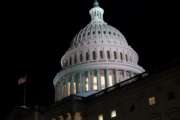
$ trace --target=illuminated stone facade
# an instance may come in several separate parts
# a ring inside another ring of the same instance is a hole
[[[93,8],[89,12],[91,16],[91,20],[89,24],[85,27],[75,36],[69,49],[64,55],[61,60],[61,64],[63,69],[58,73],[54,79],[55,95],[55,101],[58,101],[65,97],[72,95],[84,96],[85,97],[91,95],[125,80],[138,74],[144,72],[144,69],[138,65],[138,54],[133,50],[131,46],[129,46],[124,36],[115,28],[107,24],[103,19],[103,15],[104,11],[99,5],[97,1],[96,1]]]

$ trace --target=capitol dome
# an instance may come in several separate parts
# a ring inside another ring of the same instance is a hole
[[[89,12],[91,16],[91,20],[89,24],[82,29],[77,33],[72,42],[70,47],[64,55],[61,60],[61,64],[63,69],[58,73],[54,79],[55,93],[55,100],[57,101],[72,94],[83,96],[88,96],[92,94],[114,85],[138,74],[144,72],[144,69],[138,65],[138,55],[127,42],[126,39],[119,30],[107,24],[103,19],[104,10],[100,7],[97,1],[95,1],[94,6]]]

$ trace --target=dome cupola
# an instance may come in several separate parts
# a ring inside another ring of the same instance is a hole
[[[89,12],[91,16],[91,21],[82,29],[78,32],[72,41],[71,45],[64,55],[61,60],[61,64],[63,69],[58,73],[54,79],[55,92],[56,100],[57,101],[72,94],[75,94],[81,96],[88,96],[92,94],[114,85],[138,74],[144,72],[144,69],[138,65],[138,54],[133,50],[131,46],[129,46],[125,38],[120,31],[110,25],[107,24],[103,19],[104,10],[100,7],[98,2],[95,0],[93,7]]]

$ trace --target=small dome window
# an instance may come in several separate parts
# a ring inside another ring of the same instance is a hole
[[[103,51],[101,49],[100,54],[100,58],[103,59]]]
[[[96,53],[97,52],[93,51],[93,60],[96,60]]]
[[[101,31],[98,31],[98,34],[101,34]]]
[[[93,31],[93,34],[95,34],[95,31]]]
[[[114,59],[117,59],[117,54],[115,50],[114,53]]]
[[[109,33],[110,34],[111,34],[110,30]]]
[[[107,58],[110,59],[110,51],[107,51]]]
[[[106,31],[103,31],[104,34],[106,34]]]
[[[86,60],[89,60],[89,54],[90,53],[86,52]]]
[[[116,36],[116,33],[114,31],[113,35]]]

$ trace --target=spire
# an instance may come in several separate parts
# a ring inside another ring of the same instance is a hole
[[[94,0],[94,2],[93,6],[95,7],[99,7],[99,4],[97,0]]]

